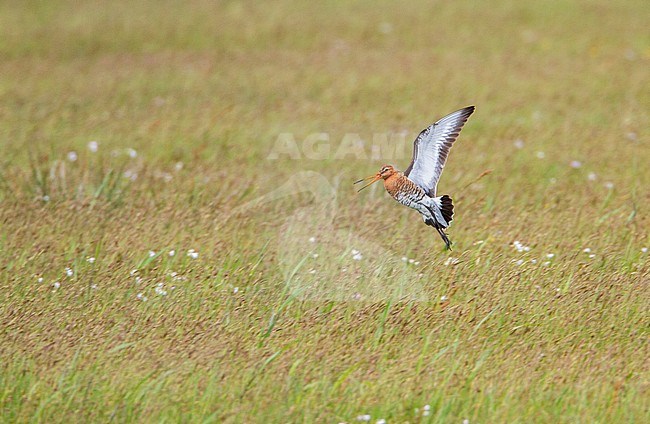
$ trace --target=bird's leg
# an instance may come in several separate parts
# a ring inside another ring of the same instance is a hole
[[[448,250],[452,250],[451,247],[452,243],[444,231],[442,227],[435,219],[435,217],[434,217],[430,219],[426,219],[425,222],[427,225],[432,226],[436,229],[446,245],[446,249]]]
[[[452,242],[450,240],[446,234],[440,227],[439,225],[434,226],[439,233],[444,242],[445,242],[447,250],[452,250],[451,247]]]

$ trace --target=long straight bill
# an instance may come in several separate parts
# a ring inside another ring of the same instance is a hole
[[[358,192],[371,185],[377,181],[381,179],[381,175],[377,174],[376,175],[370,176],[359,180],[354,183],[355,184],[365,181],[370,180],[372,180],[369,182],[358,190]]]

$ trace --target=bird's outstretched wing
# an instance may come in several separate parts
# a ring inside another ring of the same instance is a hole
[[[438,183],[452,145],[458,136],[463,126],[469,117],[475,110],[475,106],[468,106],[444,117],[422,131],[417,137],[414,142],[413,155],[411,163],[404,173],[409,179],[419,186],[431,197],[435,197]]]

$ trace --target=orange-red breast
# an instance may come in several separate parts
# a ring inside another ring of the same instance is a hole
[[[415,140],[412,161],[404,173],[400,172],[390,165],[383,166],[378,173],[369,177],[356,181],[355,184],[370,180],[360,191],[381,179],[388,193],[400,203],[416,210],[422,215],[425,223],[436,228],[449,250],[452,244],[444,230],[449,226],[453,218],[454,208],[451,197],[444,195],[436,197],[437,185],[445,165],[450,149],[457,138],[463,126],[475,109],[475,106],[468,106],[444,117],[422,131]]]

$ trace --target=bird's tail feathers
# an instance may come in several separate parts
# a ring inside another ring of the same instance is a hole
[[[440,210],[445,221],[445,227],[448,227],[453,219],[454,210],[454,206],[451,197],[447,195],[444,195],[439,197],[434,198]]]

